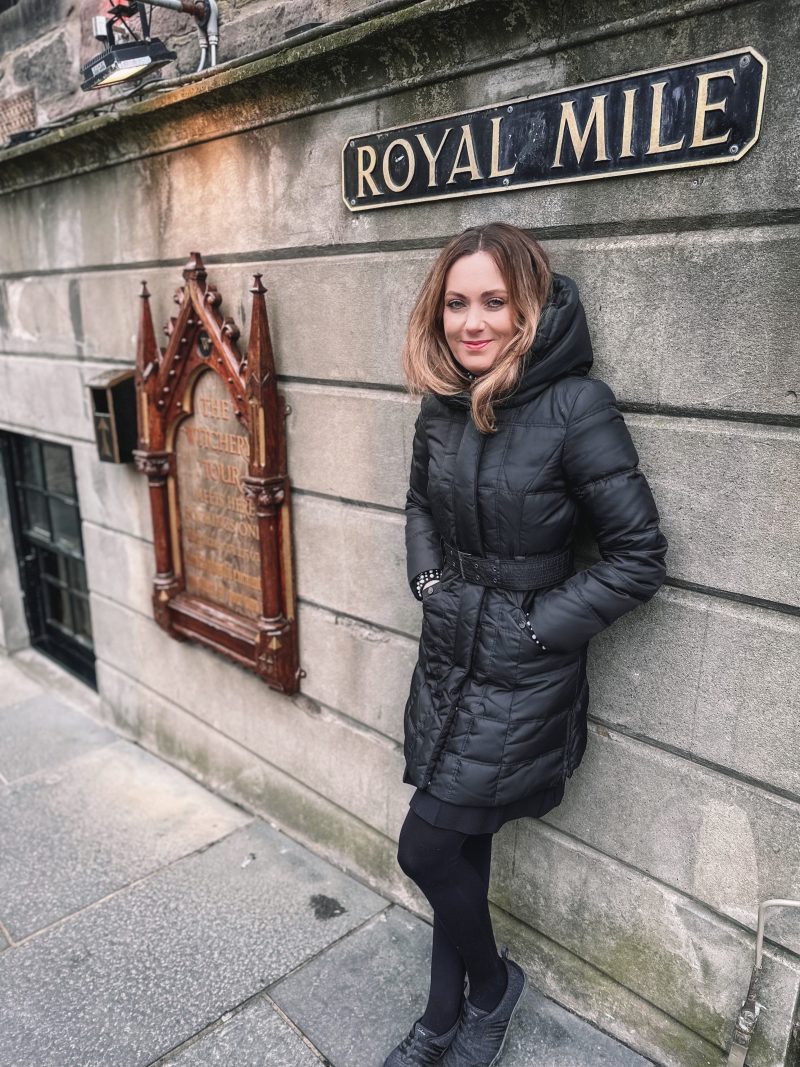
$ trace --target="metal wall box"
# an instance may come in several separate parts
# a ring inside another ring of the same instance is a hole
[[[100,461],[113,463],[124,463],[133,462],[133,451],[137,444],[137,413],[134,369],[108,371],[88,382],[91,398],[96,442]]]

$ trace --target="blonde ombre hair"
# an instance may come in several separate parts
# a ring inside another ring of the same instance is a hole
[[[430,392],[446,396],[470,390],[472,415],[477,428],[484,433],[497,432],[493,404],[513,392],[519,381],[523,364],[522,357],[532,346],[540,318],[551,289],[552,273],[548,257],[541,245],[522,229],[506,223],[495,222],[469,228],[452,238],[437,257],[422,286],[412,311],[402,351],[402,365],[409,391],[414,395]],[[446,341],[443,325],[444,297],[447,273],[457,259],[482,250],[492,255],[506,285],[516,328],[515,334],[496,359],[491,369],[472,381],[453,355]]]

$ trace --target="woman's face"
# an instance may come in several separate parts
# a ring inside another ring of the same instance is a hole
[[[515,334],[514,315],[510,304],[506,285],[494,258],[484,250],[460,257],[452,264],[445,278],[443,325],[446,340],[454,357],[464,368],[479,375],[490,369],[498,355]]]

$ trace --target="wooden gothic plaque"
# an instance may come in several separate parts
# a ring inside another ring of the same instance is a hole
[[[285,693],[296,693],[304,671],[299,667],[289,481],[287,477],[284,397],[278,392],[261,274],[255,275],[250,336],[245,356],[237,349],[238,326],[220,313],[221,295],[209,284],[200,253],[193,253],[174,298],[180,310],[167,324],[168,345],[163,351],[156,344],[147,288],[143,282],[136,373],[138,448],[133,452],[137,468],[148,477],[153,520],[156,566],[153,595],[154,613],[157,623],[175,638],[197,640],[257,672],[270,686]]]

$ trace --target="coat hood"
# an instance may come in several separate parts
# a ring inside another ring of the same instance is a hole
[[[546,389],[555,380],[568,375],[586,376],[593,363],[593,352],[584,310],[576,283],[569,277],[554,272],[550,296],[542,314],[533,344],[523,357],[523,370],[515,392],[495,401],[495,407],[516,407],[531,401]],[[471,394],[468,389],[456,394],[447,396],[436,394],[443,403],[456,407],[470,408]]]

